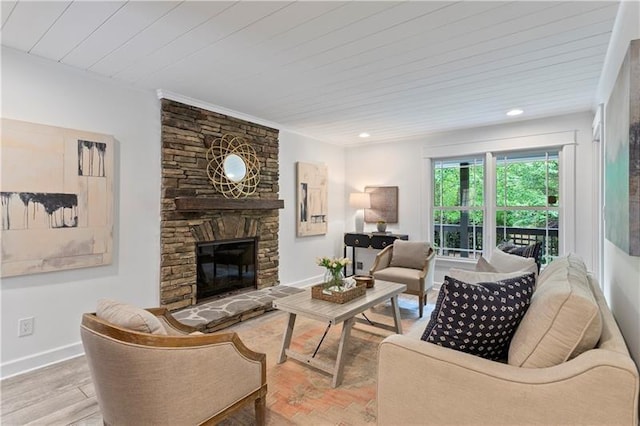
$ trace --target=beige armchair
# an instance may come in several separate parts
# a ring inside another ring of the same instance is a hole
[[[375,279],[405,284],[407,288],[406,293],[419,296],[419,316],[423,317],[423,308],[426,303],[427,291],[433,287],[433,281],[435,265],[435,252],[430,243],[422,242],[395,240],[393,245],[387,247],[377,254],[370,273]]]
[[[179,425],[215,424],[247,405],[254,402],[257,425],[265,424],[266,372],[266,355],[249,350],[235,333],[211,334],[198,333],[195,329],[177,322],[165,308],[139,310],[155,315],[163,326],[150,332],[133,331],[100,318],[95,314],[84,314],[82,320],[81,335],[98,401],[105,424],[114,425]]]

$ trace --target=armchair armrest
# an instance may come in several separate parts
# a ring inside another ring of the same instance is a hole
[[[560,365],[548,368],[528,369],[492,361],[401,335],[387,337],[381,344],[378,357],[378,425],[415,424],[427,419],[432,423],[465,424],[475,423],[510,424],[618,424],[636,425],[638,420],[638,377],[630,357],[619,353],[600,349],[594,349]]]
[[[424,267],[421,273],[421,278],[427,278],[425,284],[425,289],[429,289],[433,287],[433,280],[435,268],[435,264],[436,252],[431,246],[429,249],[430,251],[428,256]]]
[[[393,249],[393,245],[389,245],[377,254],[373,264],[369,272],[369,275],[373,275],[374,272],[388,267],[390,263],[392,257]]]
[[[175,319],[167,308],[162,307],[158,308],[151,308],[146,310],[151,313],[157,317],[162,323],[166,330],[169,335],[188,335],[199,330],[195,327],[194,327],[181,323]]]

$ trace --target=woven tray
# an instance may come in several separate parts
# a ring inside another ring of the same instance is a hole
[[[356,286],[350,289],[343,292],[333,292],[330,294],[325,294],[323,291],[324,284],[318,284],[313,286],[311,294],[313,299],[318,299],[340,304],[342,304],[362,296],[366,293],[366,285],[363,283],[357,283]]]

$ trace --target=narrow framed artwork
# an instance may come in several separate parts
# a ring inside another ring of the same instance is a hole
[[[0,191],[2,218],[2,277],[13,276],[110,264],[112,260],[114,152],[113,136],[6,119],[2,119],[2,136],[0,142],[0,149],[2,153]]]
[[[321,235],[327,233],[328,207],[327,185],[328,177],[328,170],[326,164],[313,164],[301,162],[296,162],[297,210],[297,236],[304,236]]]
[[[605,108],[605,237],[629,255],[640,256],[640,40],[632,40],[619,71],[615,84]]]
[[[371,209],[365,209],[364,218],[366,223],[375,223],[379,221],[384,221],[387,223],[398,223],[398,186],[365,186],[365,192],[370,194]]]

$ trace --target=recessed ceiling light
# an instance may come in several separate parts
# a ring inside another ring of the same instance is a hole
[[[370,134],[365,132],[363,132],[359,134],[359,137],[363,138],[367,138],[370,137]]]
[[[505,114],[509,116],[514,116],[521,115],[524,111],[521,109],[512,109]]]

